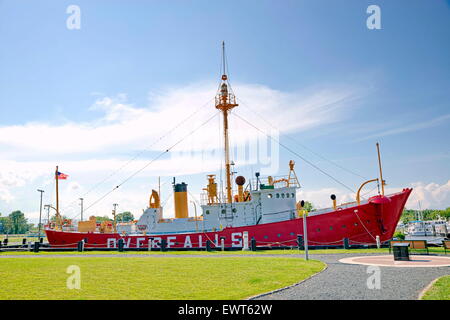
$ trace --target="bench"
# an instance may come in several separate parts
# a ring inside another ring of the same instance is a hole
[[[442,241],[445,253],[445,255],[448,249],[450,250],[450,240],[444,240]]]
[[[391,251],[393,244],[398,243],[409,243],[409,249],[416,250],[426,250],[427,254],[429,254],[429,252],[426,240],[391,240],[390,242],[389,249],[389,253],[391,253]]]

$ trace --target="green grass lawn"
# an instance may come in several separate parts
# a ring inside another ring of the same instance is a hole
[[[56,258],[45,257],[37,259],[23,258],[0,259],[0,299],[79,299],[83,300],[100,299],[242,299],[296,283],[322,270],[326,266],[322,262],[313,260],[307,261],[297,258],[243,257],[235,258],[231,257],[179,258],[162,257],[154,258],[88,258],[84,257]],[[68,289],[66,283],[70,275],[65,272],[70,265],[80,266],[81,274],[81,289]]]
[[[272,250],[260,250],[255,252],[238,250],[234,251],[213,251],[209,252],[203,251],[170,251],[166,252],[156,251],[126,251],[122,252],[114,251],[87,251],[80,253],[76,251],[60,252],[43,252],[35,253],[26,251],[8,252],[0,252],[0,255],[44,255],[63,254],[61,255],[74,254],[128,254],[140,254],[144,255],[151,254],[156,254],[195,255],[201,254],[210,255],[237,255],[246,254],[255,255],[298,254],[304,254],[304,251],[293,249],[279,250],[276,249]],[[389,252],[389,248],[382,248],[380,249],[325,249],[309,250],[309,254],[337,254],[348,253],[352,254],[373,253],[385,254]],[[432,254],[443,254],[445,250],[441,247],[431,247],[428,251]],[[413,250],[412,254],[426,254],[426,252]]]
[[[23,239],[26,238],[28,243],[29,241],[34,242],[39,240],[37,236],[19,235],[10,235],[0,234],[0,241],[4,242],[2,241],[7,238],[8,238],[8,243],[9,245],[16,244],[22,244]],[[44,240],[42,241],[47,242],[47,239],[44,231],[43,230],[41,236]]]
[[[438,279],[433,285],[424,295],[422,298],[424,300],[450,300],[450,275],[446,276],[444,276]]]

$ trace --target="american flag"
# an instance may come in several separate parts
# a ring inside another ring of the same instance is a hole
[[[68,175],[67,175],[63,173],[58,171],[57,174],[57,179],[64,180],[68,178]]]

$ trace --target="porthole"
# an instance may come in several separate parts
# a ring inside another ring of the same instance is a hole
[[[369,225],[370,221],[370,220],[366,220],[366,221]]]
[[[290,195],[288,194],[290,193],[286,193],[286,198],[289,198]]]
[[[274,196],[272,194],[268,194],[267,196],[268,198],[272,198]]]
[[[317,227],[316,232],[320,232],[320,230],[322,229],[318,228]]]
[[[268,239],[268,236],[266,235],[265,234],[264,239]]]
[[[333,227],[331,226],[330,225],[329,230],[333,230]]]
[[[276,195],[276,198],[279,198],[280,196],[280,194],[278,192]]]
[[[208,210],[205,211],[206,214],[210,214],[210,211]]]
[[[354,226],[358,226],[358,222],[357,224],[355,221]]]
[[[224,210],[223,208],[221,211],[222,214],[225,214],[226,212],[225,208]]]
[[[295,235],[294,232],[291,232],[290,235],[293,236]]]
[[[232,211],[234,213],[236,213],[237,209],[236,211],[236,208],[233,208]]]
[[[342,228],[346,228],[346,225],[342,225]]]
[[[276,234],[278,235],[276,236],[280,238],[281,236],[281,234]]]
[[[293,193],[291,193],[292,198],[296,197],[295,196],[295,194]]]
[[[284,198],[285,196],[284,192],[283,194],[282,192],[281,197]]]

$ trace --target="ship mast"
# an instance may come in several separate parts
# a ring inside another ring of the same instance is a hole
[[[228,78],[226,73],[225,50],[225,44],[226,43],[222,42],[222,53],[223,73],[221,78],[222,82],[221,81],[220,89],[217,94],[215,100],[215,107],[223,112],[224,141],[226,179],[227,203],[232,203],[232,196],[231,173],[231,166],[229,156],[229,147],[228,124],[228,114],[230,110],[237,106],[235,97],[233,93],[228,90],[229,83],[228,82]]]

